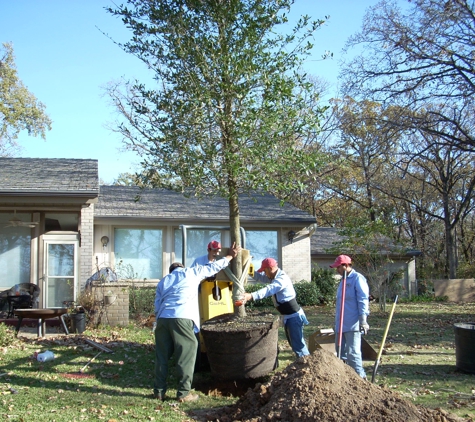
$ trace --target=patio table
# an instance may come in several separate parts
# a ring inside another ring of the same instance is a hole
[[[16,334],[17,336],[21,326],[22,319],[27,318],[38,319],[38,337],[44,337],[46,330],[46,326],[45,319],[59,318],[64,331],[68,336],[69,332],[63,317],[68,311],[68,308],[43,308],[41,309],[18,309],[13,312],[19,319],[16,329]]]

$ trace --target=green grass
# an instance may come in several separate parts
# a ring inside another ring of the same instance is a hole
[[[172,399],[162,403],[151,399],[154,365],[154,346],[150,329],[132,326],[124,328],[105,328],[84,333],[86,337],[106,345],[114,350],[113,354],[101,353],[85,370],[94,378],[66,379],[65,374],[77,372],[100,351],[76,340],[82,336],[58,336],[56,340],[18,339],[10,346],[0,343],[0,390],[3,419],[26,422],[32,421],[177,421],[192,420],[187,411],[217,407],[235,403],[237,396],[222,397],[200,393],[200,401],[189,404],[179,404]],[[475,321],[475,304],[460,305],[433,302],[429,303],[410,303],[397,305],[386,341],[387,353],[383,355],[376,379],[377,384],[386,386],[415,403],[434,408],[440,408],[467,418],[475,414],[475,375],[456,371],[453,323]],[[304,329],[307,337],[320,328],[333,328],[334,307],[309,307],[305,309],[310,325]],[[378,352],[391,306],[387,307],[387,313],[379,311],[377,305],[371,304],[372,313],[368,320],[371,327],[366,339]],[[280,371],[294,359],[281,328],[279,337],[280,355]],[[43,351],[48,349],[55,353],[55,360],[39,364],[33,357],[34,351]],[[210,373],[200,372],[195,375],[196,382],[203,382],[210,378]],[[364,365],[370,379],[374,362],[365,360]],[[170,386],[176,387],[176,379],[172,368]],[[176,391],[172,389],[168,393],[173,397]]]

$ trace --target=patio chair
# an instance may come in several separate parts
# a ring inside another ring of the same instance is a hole
[[[9,307],[8,311],[7,318],[13,317],[15,309],[20,309],[37,308],[39,302],[40,288],[36,284],[30,283],[19,283],[14,286],[6,291],[2,292],[2,296],[6,296],[8,303]]]

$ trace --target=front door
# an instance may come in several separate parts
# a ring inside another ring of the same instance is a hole
[[[78,254],[79,244],[78,235],[69,234],[65,235],[58,234],[52,235],[43,235],[44,257],[45,257],[44,268],[44,302],[46,308],[53,308],[64,307],[64,301],[75,301],[78,275]]]

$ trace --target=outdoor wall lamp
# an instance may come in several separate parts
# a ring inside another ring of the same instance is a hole
[[[288,240],[291,242],[289,243],[293,243],[293,239],[295,238],[296,234],[296,232],[292,230],[291,229],[288,233]]]
[[[103,248],[104,250],[107,246],[109,242],[109,238],[107,236],[103,236],[101,239],[101,242],[103,246]]]

